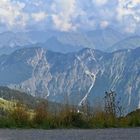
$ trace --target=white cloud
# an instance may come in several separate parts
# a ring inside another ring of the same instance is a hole
[[[36,28],[36,27],[44,29],[46,27],[50,28],[54,28],[61,31],[69,31],[81,29],[84,30],[92,30],[98,28],[105,28],[112,25],[119,29],[123,29],[128,32],[134,32],[140,25],[140,0],[0,0],[0,24],[7,30],[11,29],[13,30],[17,27],[21,29],[28,29],[33,27]]]
[[[45,5],[44,4],[42,0],[35,0],[31,2],[31,4],[37,7]]]
[[[118,6],[116,10],[117,12],[117,20],[126,26],[125,29],[126,32],[135,32],[136,28],[137,28],[137,24],[139,24],[140,22],[140,11],[135,7],[140,6],[140,0],[118,0]]]
[[[108,1],[109,0],[92,0],[92,3],[96,5],[101,6],[105,5]]]
[[[76,27],[72,22],[72,21],[74,17],[75,15],[76,17],[76,0],[54,0],[54,1],[51,6],[53,12],[52,17],[55,27],[56,28],[62,31],[64,31],[75,30],[76,28]]]
[[[25,26],[28,19],[28,15],[27,14],[23,12],[23,8],[25,7],[25,4],[21,2],[8,0],[0,0],[0,22],[4,24],[9,28],[13,27],[17,25],[21,25],[19,26],[23,27]]]
[[[127,25],[124,29],[124,31],[130,33],[134,33],[137,27],[137,24],[133,22],[132,23],[130,22],[128,27]]]
[[[121,19],[125,16],[127,16],[132,15],[135,19],[135,17],[140,16],[139,14],[138,16],[138,9],[135,7],[140,6],[140,0],[118,0],[118,4],[117,11],[119,19]]]
[[[52,18],[56,28],[57,29],[61,31],[66,31],[75,30],[75,28],[72,24],[71,22],[67,21],[63,21],[63,18],[62,20],[61,16],[53,15]]]
[[[118,6],[116,10],[117,10],[117,19],[121,21],[122,21],[125,16],[134,15],[134,11],[130,8],[127,7],[129,3],[128,4],[128,0],[118,0]]]
[[[31,15],[33,19],[37,22],[39,22],[45,20],[47,16],[47,13],[46,13],[42,11],[41,12],[33,13]]]
[[[128,6],[126,7],[131,8],[133,8],[137,6],[139,3],[140,5],[140,0],[131,0],[128,2]]]
[[[100,27],[103,28],[105,28],[109,26],[109,22],[107,21],[101,21],[100,23]]]

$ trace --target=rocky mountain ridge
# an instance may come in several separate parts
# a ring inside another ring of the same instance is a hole
[[[118,99],[122,98],[121,99],[122,105],[126,108],[127,112],[129,112],[137,108],[140,108],[140,48],[132,50],[126,50],[118,51],[111,53],[107,53],[100,51],[92,49],[84,49],[78,52],[74,53],[68,53],[64,54],[60,53],[52,52],[42,48],[28,48],[24,49],[18,50],[13,53],[9,55],[5,55],[0,57],[0,84],[4,85],[24,91],[34,96],[38,96],[47,99],[51,101],[62,102],[66,101],[67,99],[73,104],[78,104],[80,105],[88,101],[92,104],[98,104],[99,102],[103,103],[104,92],[108,90],[115,90],[117,94]]]

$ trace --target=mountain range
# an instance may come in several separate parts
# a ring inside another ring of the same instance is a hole
[[[63,102],[67,100],[72,104],[81,105],[87,101],[94,105],[103,105],[103,100],[105,91],[113,90],[117,93],[117,97],[120,101],[126,112],[129,112],[138,108],[140,108],[140,54],[140,48],[133,49],[129,49],[121,50],[109,53],[94,49],[86,48],[76,52],[64,53],[50,51],[44,48],[38,47],[34,47],[30,48],[25,48],[17,50],[12,53],[8,55],[0,55],[0,85],[7,86],[11,88],[20,90],[37,97],[45,98],[51,101],[59,102]]]
[[[88,48],[97,49],[102,51],[111,52],[116,50],[125,49],[133,49],[140,46],[140,39],[138,35],[127,35],[119,32],[111,28],[107,28],[105,29],[97,29],[92,31],[80,32],[69,32],[49,31],[37,31],[19,32],[13,33],[15,32],[5,32],[0,34],[0,55],[3,54],[9,54],[15,50],[27,47],[43,47],[47,49],[52,51],[64,53],[75,52],[80,50],[84,48]]]

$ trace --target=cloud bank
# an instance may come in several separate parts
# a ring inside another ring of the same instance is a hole
[[[3,30],[16,30],[14,29],[22,30],[26,30],[31,28],[29,27],[34,27],[38,29],[40,28],[45,30],[49,29],[53,29],[63,31],[89,30],[92,30],[98,28],[107,28],[108,26],[112,26],[125,32],[133,33],[139,28],[140,24],[140,0],[29,0],[0,0],[0,27],[1,25],[0,31],[3,27]]]

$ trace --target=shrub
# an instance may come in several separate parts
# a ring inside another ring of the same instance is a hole
[[[105,121],[106,117],[105,119],[105,113],[102,111],[97,111],[99,112],[95,112],[92,117],[91,117],[89,122],[91,125],[91,127],[96,128],[104,128],[105,127],[106,119]]]
[[[17,103],[14,109],[10,112],[9,117],[9,119],[13,120],[15,123],[17,127],[27,127],[29,125],[30,115],[27,110],[25,106],[19,103]]]
[[[35,110],[35,114],[33,120],[35,124],[40,125],[40,126],[44,124],[44,122],[46,122],[48,115],[47,107],[47,103],[46,102],[42,102],[40,103],[39,103]]]

